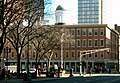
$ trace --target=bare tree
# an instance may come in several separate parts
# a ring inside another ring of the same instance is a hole
[[[0,0],[0,12],[1,10],[0,19],[1,17],[0,22],[0,34],[1,32],[0,39],[0,55],[2,52],[2,50],[4,46],[4,44],[6,40],[6,36],[7,32],[6,32],[9,25],[13,23],[15,20],[19,18],[19,19],[23,18],[23,13],[21,12],[23,9],[23,4],[22,0]]]
[[[39,63],[41,59],[47,58],[48,62],[48,66],[47,69],[48,67],[47,71],[48,69],[49,71],[51,58],[54,53],[54,50],[59,50],[62,42],[61,41],[61,37],[64,32],[64,43],[68,43],[72,40],[72,36],[69,34],[69,30],[64,28],[64,29],[60,27],[53,25],[46,25],[42,26],[37,26],[35,33],[33,34],[36,38],[33,40],[31,42],[33,48],[36,53],[36,64],[35,68],[36,66],[36,72],[38,67],[38,61]]]
[[[59,41],[60,37],[59,33],[60,35],[60,31],[57,27],[56,29],[55,26],[44,25],[42,26],[37,26],[38,28],[37,27],[34,35],[36,38],[33,40],[31,42],[33,46],[31,47],[33,47],[35,52],[36,52],[36,69],[37,71],[38,63],[41,59],[42,59],[44,55],[48,53],[48,52],[53,50],[54,49],[55,49],[59,46],[60,42]]]
[[[1,10],[0,19],[1,17],[0,23],[1,27],[0,25],[0,34],[1,32],[0,39],[0,55],[2,52],[2,50],[4,46],[4,44],[6,40],[6,38],[8,39],[15,49],[17,53],[17,71],[19,77],[20,69],[20,58],[22,51],[22,50],[28,43],[27,41],[30,41],[33,37],[30,36],[31,34],[32,32],[32,26],[34,26],[34,24],[41,23],[43,23],[44,17],[44,0],[0,0],[0,12]],[[23,27],[23,22],[28,22],[24,24],[26,25],[24,26]],[[31,37],[27,40],[28,35]],[[49,2],[48,4],[50,4]],[[46,3],[47,5],[47,2]]]
[[[13,14],[13,16],[17,16],[19,15],[19,17],[14,19],[14,21],[12,21],[10,25],[6,27],[7,29],[5,35],[6,33],[6,37],[15,49],[17,54],[17,69],[18,79],[20,76],[20,59],[22,51],[25,46],[29,44],[29,41],[33,39],[34,37],[31,35],[34,30],[33,27],[35,24],[41,22],[40,18],[43,16],[43,12],[40,11],[40,7],[42,2],[41,3],[35,2],[32,0],[24,1],[22,0],[22,2],[21,3],[18,1],[21,1],[19,0],[16,2],[14,0],[10,0],[15,2],[11,2],[11,5],[13,5],[15,6],[15,8],[15,9],[13,9],[14,12],[15,10],[16,9],[20,9],[22,8],[22,10],[18,12],[20,12],[20,16],[19,14],[14,14],[16,15]],[[19,3],[20,3],[20,4],[17,4],[16,7],[14,4],[16,3]],[[29,46],[28,49],[29,51]],[[22,6],[21,5],[22,3]]]

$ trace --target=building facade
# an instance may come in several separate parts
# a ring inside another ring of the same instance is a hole
[[[118,40],[119,44],[118,42],[118,50],[119,48],[118,53],[118,70],[120,73],[120,25],[119,27],[116,23],[115,25],[115,30],[119,33]]]
[[[71,43],[63,43],[63,69],[68,70],[71,68],[73,68],[75,72],[79,72],[80,70],[80,51],[83,51],[99,49],[110,48],[109,50],[105,50],[98,52],[88,54],[85,52],[84,52],[85,56],[82,57],[82,68],[92,68],[94,69],[96,67],[105,67],[110,68],[114,70],[117,69],[118,61],[118,38],[117,40],[118,35],[117,32],[116,32],[108,27],[106,24],[98,24],[94,25],[56,25],[56,28],[59,27],[67,29],[72,36],[74,41]],[[53,54],[52,58],[51,59],[51,66],[55,65],[60,66],[61,62],[61,49],[56,49]],[[8,54],[8,61],[9,65],[16,65],[17,61],[17,59],[16,54],[14,49],[12,49],[11,53]],[[27,60],[27,50],[24,50],[21,57],[21,69],[25,69],[26,68]],[[31,47],[30,56],[30,67],[34,67],[35,65],[35,54]],[[47,60],[43,59],[38,64],[41,68],[45,68],[48,64],[47,65]],[[6,58],[6,53],[3,52],[3,54]]]
[[[111,24],[112,23],[111,8],[111,2],[108,0],[78,0],[78,24]]]

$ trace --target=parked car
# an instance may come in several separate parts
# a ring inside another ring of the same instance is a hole
[[[36,69],[34,68],[30,68],[29,71],[31,73],[35,73]],[[21,73],[27,73],[27,70],[23,70],[25,71],[21,71]]]

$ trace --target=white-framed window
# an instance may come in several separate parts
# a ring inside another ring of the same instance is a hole
[[[80,36],[80,32],[81,33],[79,28],[78,30],[77,28],[77,36]]]
[[[58,53],[56,52],[54,52],[54,58],[57,59],[58,57]]]
[[[73,41],[75,40],[71,41],[71,47],[75,47],[75,41]]]
[[[94,54],[94,58],[98,58],[98,53],[96,51]]]
[[[92,54],[90,50],[88,55],[90,59],[91,57],[92,59]]]
[[[88,39],[88,47],[92,47],[92,39]]]
[[[83,58],[86,58],[87,54],[86,56],[86,52],[81,53],[83,54]]]
[[[80,50],[77,50],[77,57],[80,58]]]
[[[88,28],[88,36],[92,36],[92,28]]]
[[[34,58],[35,60],[36,56],[36,52],[33,52],[32,58]]]
[[[100,57],[103,58],[104,56],[104,51],[101,51],[100,53]]]
[[[24,59],[25,58],[25,54],[23,53],[22,52],[21,58]]]
[[[98,28],[94,28],[94,36],[98,36]]]
[[[79,38],[78,40],[77,38],[77,47],[80,47],[80,43],[81,43]]]
[[[14,52],[12,50],[12,59],[14,59]]]
[[[71,50],[71,58],[74,59],[75,59],[75,51],[73,50]]]
[[[69,59],[69,52],[70,51],[66,50],[66,59]]]
[[[104,47],[104,39],[100,39],[100,47]]]
[[[70,29],[66,29],[66,35],[69,35],[70,33]]]
[[[69,47],[69,42],[67,42],[65,43],[66,47]]]
[[[100,28],[100,36],[104,36],[104,28]]]
[[[83,39],[82,42],[82,46],[85,47],[86,47],[86,39]]]
[[[94,42],[94,47],[98,47],[98,39],[95,39]]]
[[[71,35],[75,35],[75,29],[71,29]]]
[[[82,31],[82,36],[86,36],[86,28],[83,28]]]

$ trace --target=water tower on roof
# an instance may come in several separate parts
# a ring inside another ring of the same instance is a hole
[[[59,4],[55,11],[55,20],[56,24],[64,24],[65,23],[64,20],[64,15],[65,9],[60,5]]]

